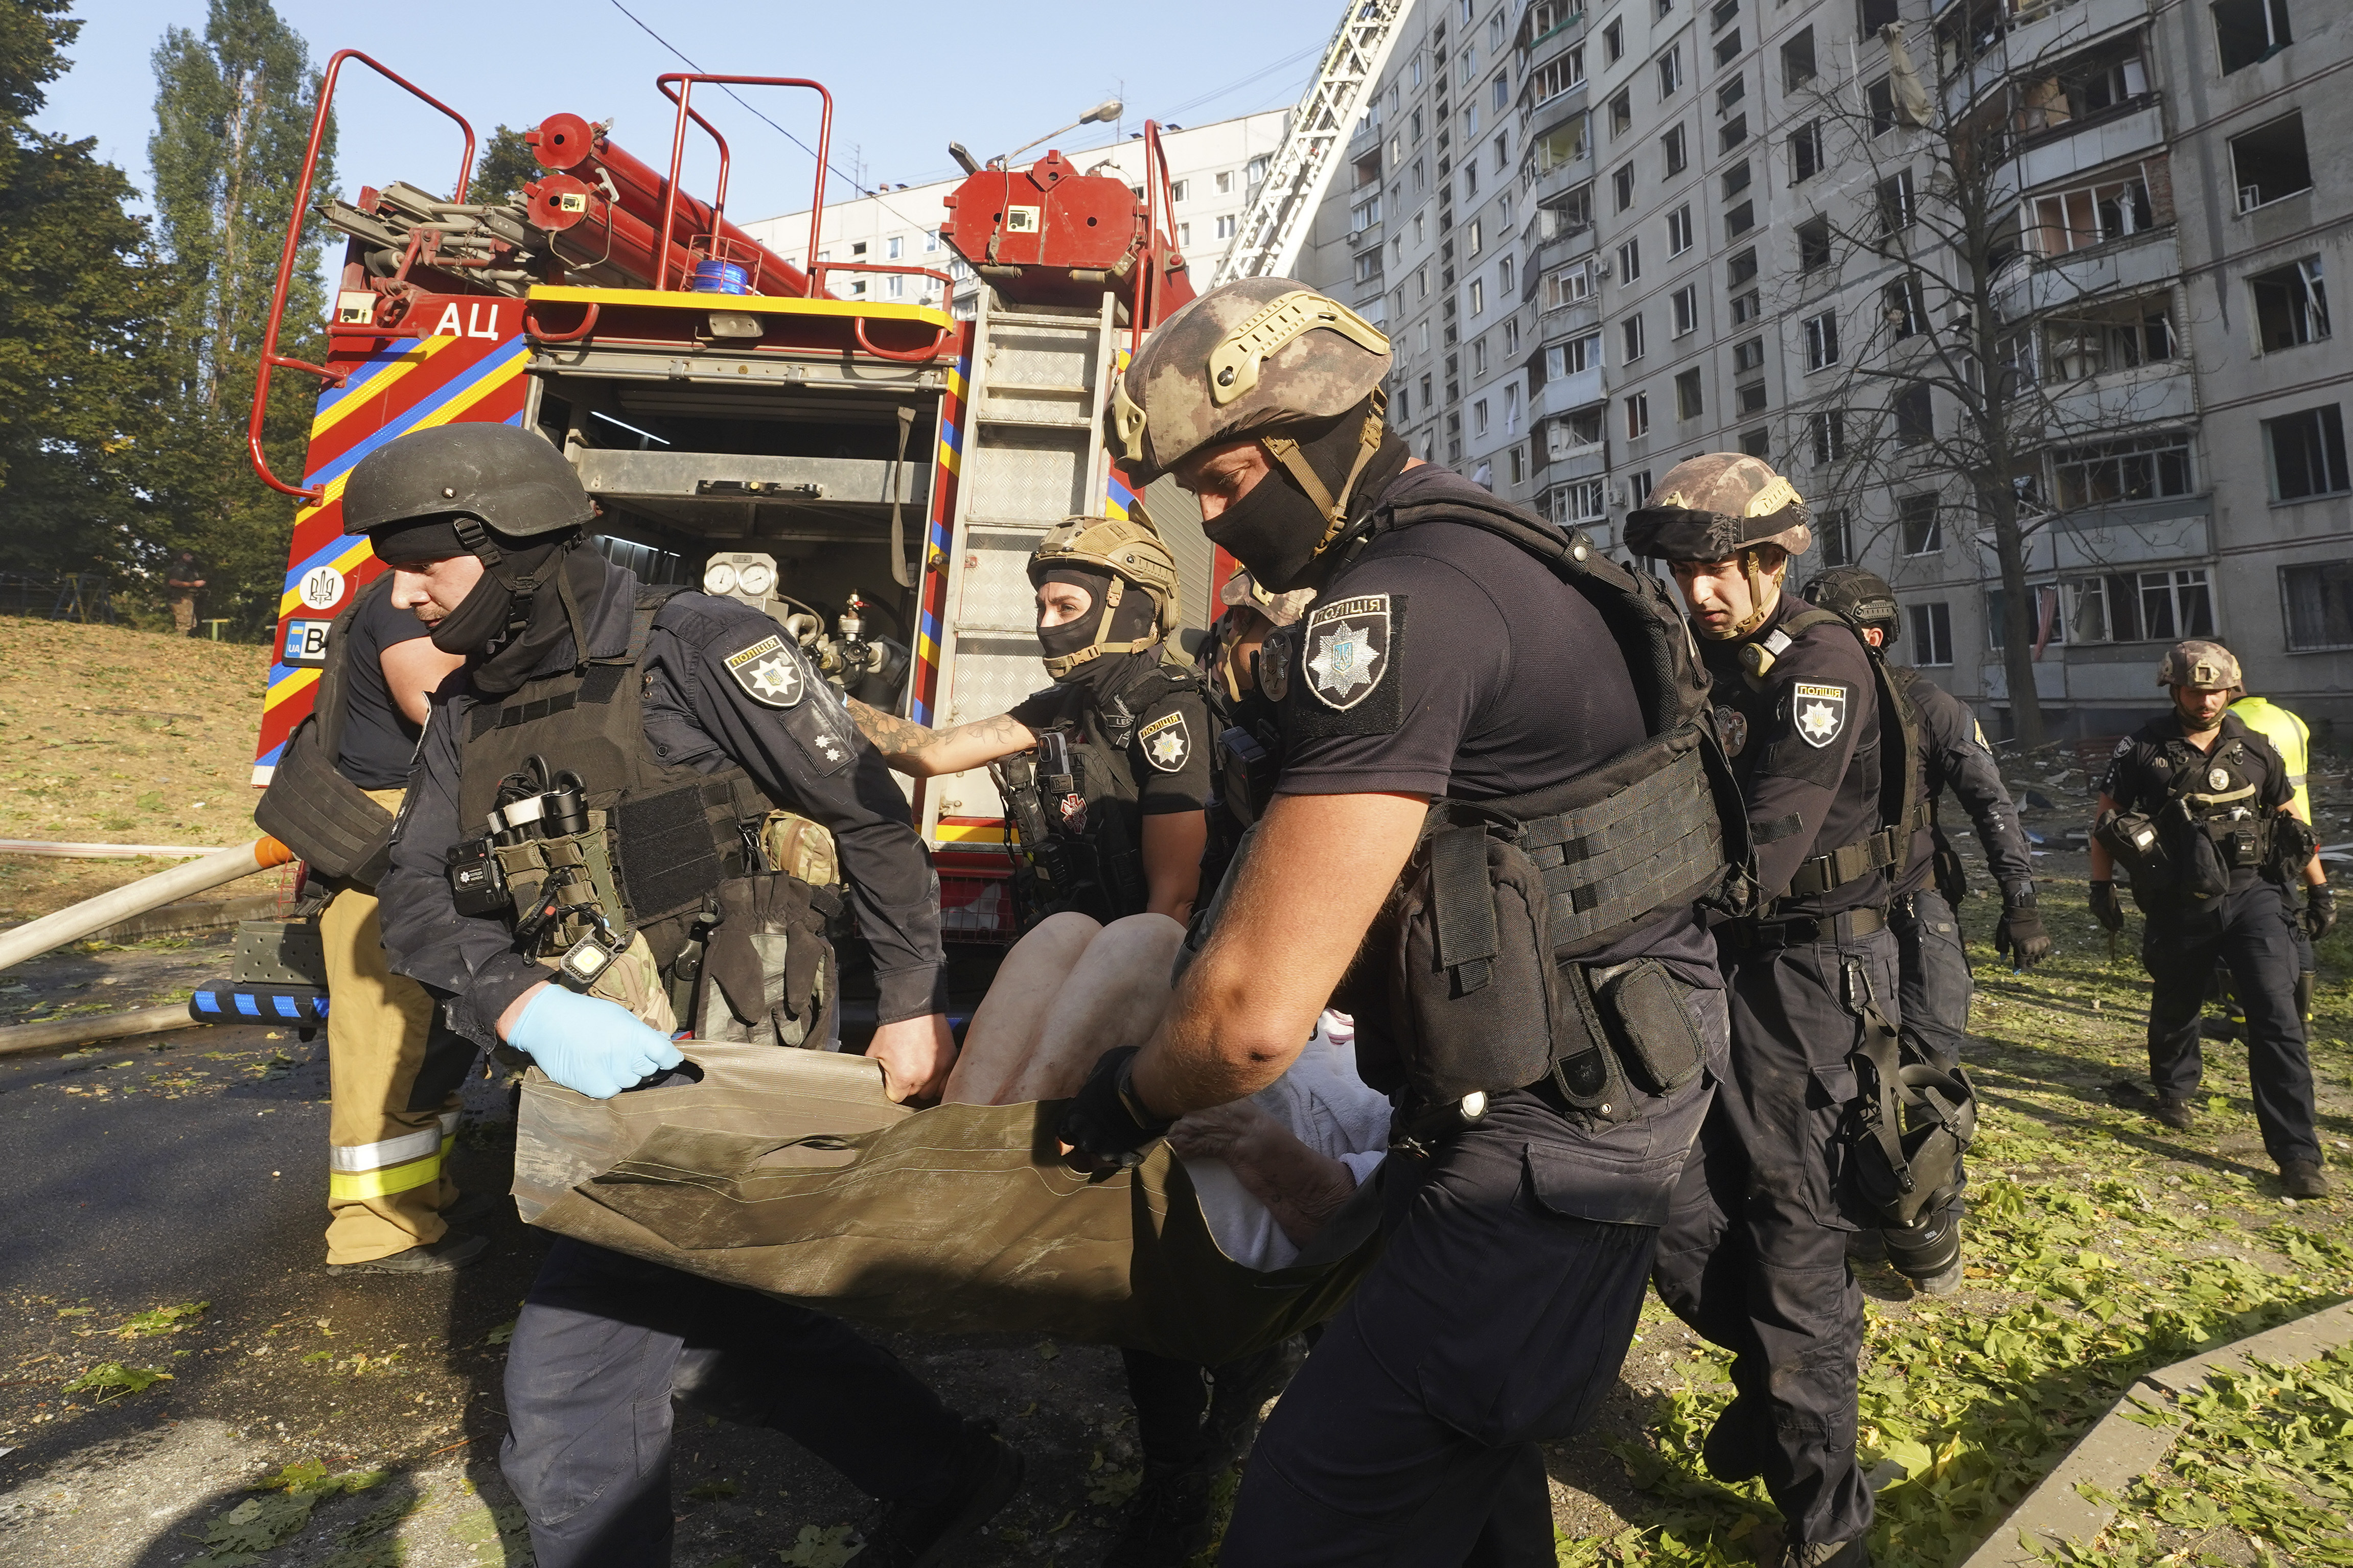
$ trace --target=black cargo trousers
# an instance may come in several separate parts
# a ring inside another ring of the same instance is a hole
[[[1863,1331],[1862,1297],[1846,1260],[1847,1237],[1876,1218],[1850,1216],[1841,1200],[1841,1116],[1858,1092],[1851,1055],[1862,1040],[1860,1016],[1848,1005],[1850,970],[1866,978],[1882,1014],[1895,1023],[1899,965],[1896,938],[1884,929],[1843,937],[1826,922],[1818,941],[1783,947],[1725,945],[1732,1036],[1730,1078],[1701,1131],[1658,1247],[1654,1280],[1665,1304],[1704,1338],[1735,1352],[1736,1406],[1723,1417],[1736,1424],[1795,1543],[1834,1543],[1863,1535],[1873,1520],[1873,1501],[1857,1463],[1858,1363]]]
[[[1723,993],[1694,990],[1688,1002],[1706,1044],[1706,1069],[1631,1122],[1586,1131],[1528,1089],[1494,1096],[1485,1115],[1420,1159],[1395,1153],[1382,1170],[1389,1216],[1385,1253],[1323,1334],[1258,1438],[1239,1491],[1219,1561],[1229,1568],[1293,1568],[1341,1564],[1410,1568],[1550,1568],[1556,1559],[1547,1478],[1538,1444],[1578,1436],[1615,1382],[1639,1317],[1660,1222],[1726,1063]]]
[[[2227,968],[2243,1013],[2253,1105],[2267,1152],[2276,1164],[2294,1160],[2321,1161],[2316,1103],[2305,1026],[2295,1001],[2298,969],[2297,926],[2283,885],[2260,877],[2250,885],[2194,906],[2187,899],[2168,894],[2147,911],[2141,953],[2153,984],[2147,1034],[2151,1081],[2164,1094],[2186,1098],[2197,1092],[2203,1069],[2199,1019],[2208,984],[2218,962]]]

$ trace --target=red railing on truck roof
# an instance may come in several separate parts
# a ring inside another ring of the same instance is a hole
[[[815,91],[820,99],[821,111],[816,154],[816,173],[807,259],[813,267],[818,258],[833,106],[828,89],[810,79],[672,71],[657,77],[655,85],[679,106],[667,178],[670,190],[677,191],[681,178],[685,139],[690,120],[702,126],[717,145],[719,163],[714,195],[709,214],[712,258],[726,260],[722,246],[748,247],[754,268],[768,252],[742,231],[725,222],[723,216],[732,158],[725,140],[714,126],[690,107],[693,84],[800,88]],[[666,258],[676,228],[676,203],[665,206],[659,255]],[[701,236],[688,235],[688,249]],[[655,286],[669,288],[665,279]]]
[[[332,384],[341,384],[344,374],[278,353],[277,345],[319,157],[341,69],[345,61],[355,59],[457,122],[466,140],[451,202],[462,204],[469,184],[476,146],[475,134],[464,116],[361,51],[346,49],[332,55],[323,74],[267,321],[248,425],[248,455],[260,479],[276,490],[307,502],[322,500],[322,490],[287,484],[273,474],[260,442],[273,368],[283,367],[318,375]]]

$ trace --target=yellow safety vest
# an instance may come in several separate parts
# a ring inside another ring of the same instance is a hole
[[[2312,821],[2306,777],[2309,729],[2299,717],[2260,696],[2247,696],[2232,704],[2230,710],[2260,734],[2281,754],[2293,790],[2295,813],[2307,823]]]

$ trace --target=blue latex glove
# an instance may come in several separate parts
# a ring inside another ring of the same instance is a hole
[[[610,1098],[651,1075],[678,1066],[685,1059],[668,1037],[653,1029],[617,1004],[550,984],[526,1006],[506,1043],[529,1055],[551,1080],[595,1099]]]

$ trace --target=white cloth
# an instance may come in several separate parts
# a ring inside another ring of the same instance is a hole
[[[1391,1114],[1388,1099],[1366,1086],[1356,1074],[1353,1021],[1345,1014],[1326,1010],[1302,1055],[1281,1078],[1250,1100],[1313,1150],[1345,1163],[1361,1184],[1386,1157]],[[1266,1206],[1248,1192],[1227,1162],[1210,1157],[1183,1160],[1216,1242],[1228,1258],[1261,1272],[1289,1267],[1300,1253]]]

